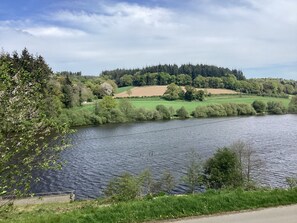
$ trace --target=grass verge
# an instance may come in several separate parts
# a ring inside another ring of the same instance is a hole
[[[297,203],[297,189],[286,190],[282,189],[267,190],[245,191],[239,189],[231,191],[211,191],[201,194],[178,196],[166,196],[148,200],[142,200],[119,203],[106,206],[100,206],[98,201],[76,202],[64,206],[37,206],[33,208],[24,209],[20,210],[16,209],[6,214],[6,218],[0,220],[0,222],[14,222],[31,223],[36,222],[57,223],[61,222],[65,223],[76,222],[82,223],[101,222],[109,223],[118,222],[142,222],[155,220],[181,218],[182,217],[207,215],[267,207],[272,207],[276,206],[293,204]]]

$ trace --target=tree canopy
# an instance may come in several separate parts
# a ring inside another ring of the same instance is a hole
[[[58,161],[59,153],[66,145],[63,141],[65,135],[68,131],[67,127],[60,124],[57,120],[60,109],[60,105],[55,99],[52,92],[53,88],[48,87],[49,80],[53,74],[51,70],[41,56],[33,57],[25,48],[20,55],[16,53],[11,54],[5,53],[0,54],[0,117],[0,186],[0,193],[15,191],[21,193],[28,190],[33,179],[32,174],[32,170],[55,168],[59,167],[61,163]],[[52,139],[50,144],[47,139]]]

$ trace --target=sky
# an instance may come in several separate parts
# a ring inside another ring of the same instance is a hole
[[[147,66],[161,64],[206,64],[242,70],[248,78],[259,77],[276,77],[297,80],[297,0],[162,0],[33,0],[0,0],[0,46],[4,52],[20,51],[26,47],[33,54],[42,55],[54,71],[81,71],[85,75],[98,75],[104,70],[120,68],[141,68]]]

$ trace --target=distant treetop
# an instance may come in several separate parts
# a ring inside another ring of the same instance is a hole
[[[166,65],[149,66],[139,69],[140,68],[134,69],[123,69],[107,70],[102,72],[102,75],[106,75],[113,79],[117,81],[126,74],[127,75],[143,74],[150,73],[168,73],[169,75],[173,75],[186,74],[192,77],[193,80],[200,75],[204,77],[221,77],[225,76],[229,74],[233,74],[238,80],[244,80],[246,79],[242,72],[242,71],[234,69],[232,71],[228,68],[224,68],[211,65],[198,64],[196,65],[188,64],[184,64],[180,66],[173,64],[174,65],[168,64],[164,64]]]

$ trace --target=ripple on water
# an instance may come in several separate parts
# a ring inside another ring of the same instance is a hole
[[[61,171],[48,171],[39,174],[41,181],[33,187],[33,192],[76,190],[77,198],[93,198],[103,195],[103,190],[112,178],[120,175],[126,171],[136,174],[149,167],[155,176],[159,177],[164,170],[168,169],[179,179],[185,171],[185,167],[191,150],[195,150],[204,159],[210,157],[218,148],[229,145],[233,142],[240,139],[249,143],[257,151],[257,155],[265,162],[265,167],[258,171],[262,173],[260,177],[262,182],[273,187],[285,187],[285,177],[297,175],[297,150],[296,146],[297,124],[297,116],[291,115],[274,116],[234,118],[176,120],[168,122],[152,122],[112,125],[96,127],[79,128],[72,138],[72,148],[62,153],[62,158],[68,162]],[[174,190],[175,194],[186,191],[185,185],[180,184]]]

